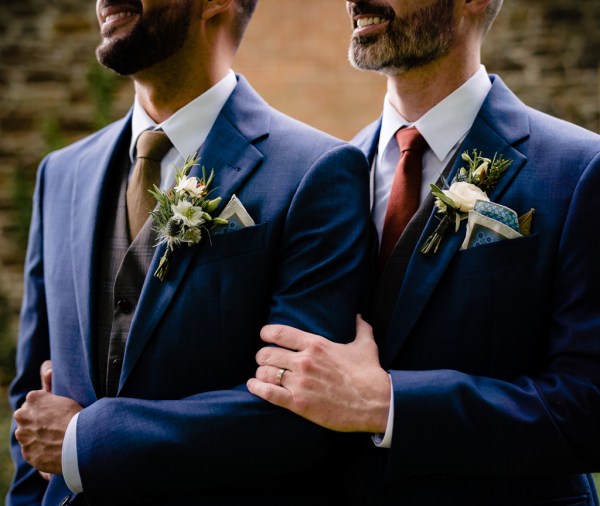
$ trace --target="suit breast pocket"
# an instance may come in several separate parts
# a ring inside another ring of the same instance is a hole
[[[229,231],[223,234],[214,235],[206,239],[205,243],[199,249],[193,260],[192,268],[209,263],[244,255],[264,249],[266,244],[267,228],[268,223],[264,222],[257,225],[251,226],[236,230]]]
[[[430,311],[422,316],[418,330],[418,367],[455,369],[473,374],[497,377],[507,376],[511,377],[535,363],[535,353],[539,357],[538,336],[542,335],[540,326],[547,320],[542,315],[547,309],[551,278],[548,274],[546,265],[540,258],[540,235],[532,235],[527,237],[503,241],[473,248],[458,252],[441,279],[428,304]],[[436,349],[435,357],[427,356],[426,350]]]
[[[538,254],[539,239],[539,235],[535,234],[530,236],[521,238],[504,240],[485,245],[473,247],[459,252],[454,262],[453,269],[454,275],[459,276],[483,271],[516,267],[533,263],[536,259]]]

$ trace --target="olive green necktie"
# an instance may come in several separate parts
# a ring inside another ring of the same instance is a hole
[[[130,239],[134,239],[148,218],[150,212],[154,209],[156,202],[148,190],[160,185],[161,161],[173,145],[166,134],[162,131],[146,130],[139,135],[136,145],[137,155],[133,172],[127,188],[127,210]]]

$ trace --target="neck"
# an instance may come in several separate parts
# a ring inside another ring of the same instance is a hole
[[[405,119],[411,122],[415,122],[437,104],[457,89],[476,73],[480,66],[480,58],[478,52],[469,58],[462,54],[451,54],[428,65],[399,74],[388,75],[387,82],[387,89],[390,102]]]
[[[223,79],[231,66],[233,55],[219,54],[207,54],[201,51],[190,52],[182,51],[175,56],[137,73],[133,76],[135,91],[140,103],[148,115],[157,123],[163,122],[183,107]]]

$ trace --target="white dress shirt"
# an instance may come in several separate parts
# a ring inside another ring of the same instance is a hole
[[[134,101],[132,117],[132,133],[129,153],[132,169],[135,161],[135,148],[138,136],[145,130],[150,129],[154,130],[161,129],[167,134],[173,146],[163,159],[161,163],[161,189],[172,187],[175,181],[175,171],[174,164],[181,168],[186,158],[195,155],[206,139],[224,105],[237,85],[237,80],[233,71],[229,70],[226,76],[214,86],[179,110],[162,123],[157,125],[147,114],[136,97]],[[70,490],[75,493],[81,493],[83,489],[78,466],[76,436],[77,414],[71,420],[68,426],[63,443],[62,454],[62,468],[65,481]]]
[[[373,192],[374,200],[372,212],[373,218],[380,238],[382,232],[385,214],[395,171],[400,156],[395,134],[400,127],[415,126],[426,140],[429,147],[423,156],[422,163],[421,203],[431,191],[430,184],[436,182],[469,131],[492,86],[486,68],[482,65],[476,73],[460,87],[436,105],[414,123],[410,123],[404,119],[392,105],[387,95],[384,102],[382,122],[377,155],[374,161],[374,185]],[[391,448],[394,414],[393,389],[392,387],[387,428],[385,434],[372,436],[375,444],[385,448]]]
[[[421,203],[431,191],[430,184],[435,183],[471,127],[491,87],[491,82],[483,65],[479,70],[459,88],[431,109],[414,123],[410,123],[401,116],[391,103],[388,96],[385,97],[382,118],[382,125],[378,145],[377,155],[374,161],[374,202],[372,213],[380,238],[395,170],[400,156],[398,143],[395,138],[396,131],[402,127],[415,126],[426,140],[429,147],[423,155],[422,166]]]

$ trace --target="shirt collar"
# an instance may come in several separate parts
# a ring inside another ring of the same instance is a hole
[[[135,147],[138,137],[142,131],[149,129],[162,129],[168,136],[180,156],[184,159],[195,154],[206,139],[221,110],[238,83],[234,71],[230,70],[224,78],[208,90],[177,111],[163,123],[157,124],[148,116],[136,97],[134,101],[132,120],[132,137],[129,152],[132,164],[135,158]]]
[[[466,134],[470,129],[490,90],[492,85],[485,68],[482,64],[478,71],[460,87],[436,105],[412,125],[398,113],[389,100],[387,95],[385,99],[382,120],[382,125],[378,147],[379,153],[383,153],[399,128],[406,126],[416,126],[427,142],[430,148],[441,162]]]

